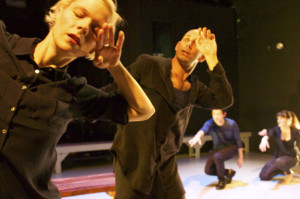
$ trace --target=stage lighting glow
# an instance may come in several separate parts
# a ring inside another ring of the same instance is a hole
[[[277,50],[282,50],[284,48],[284,44],[281,42],[277,42],[276,47]]]

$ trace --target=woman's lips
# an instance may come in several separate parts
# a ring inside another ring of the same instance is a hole
[[[70,41],[74,44],[78,45],[79,47],[80,43],[80,38],[78,37],[74,34],[68,34],[68,36],[72,39]]]

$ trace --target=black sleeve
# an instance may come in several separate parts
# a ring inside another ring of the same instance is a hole
[[[74,111],[76,112],[78,116],[82,116],[86,118],[91,121],[101,120],[102,121],[110,121],[115,123],[126,124],[128,123],[128,114],[127,112],[128,108],[128,104],[126,100],[120,95],[114,92],[106,93],[101,90],[87,84],[85,78],[72,78],[68,80],[71,88],[75,97],[74,107]]]
[[[276,135],[276,127],[272,127],[274,128],[268,129],[267,134],[267,135],[269,138],[277,136]]]
[[[225,72],[221,64],[219,62],[214,69],[213,71],[208,71],[208,75],[209,74],[211,79],[208,87],[203,84],[200,82],[198,82],[198,92],[197,105],[201,106],[205,108],[226,108],[230,107],[233,103],[233,98],[232,89],[230,84],[226,77]]]

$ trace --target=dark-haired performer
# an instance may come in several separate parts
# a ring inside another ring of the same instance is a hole
[[[240,131],[238,125],[235,121],[231,119],[226,117],[226,112],[221,109],[213,109],[212,112],[212,119],[206,121],[201,129],[197,133],[189,142],[190,146],[193,146],[197,143],[201,145],[201,138],[205,135],[209,135],[212,137],[213,145],[213,149],[209,153],[205,168],[205,173],[209,175],[214,175],[218,176],[219,181],[216,187],[218,189],[224,189],[227,183],[231,183],[232,178],[236,172],[231,169],[225,169],[225,165],[224,162],[234,157],[238,152],[238,156],[237,162],[239,167],[241,167],[243,163],[243,145],[240,136]]]
[[[263,153],[270,147],[269,142],[269,138],[275,138],[275,144],[274,157],[269,161],[266,164],[263,168],[260,173],[260,180],[270,180],[276,175],[281,173],[285,175],[284,183],[288,183],[292,180],[293,174],[291,168],[296,165],[297,161],[297,154],[296,141],[300,139],[299,130],[295,127],[299,127],[299,122],[297,116],[291,111],[284,110],[276,113],[277,122],[277,126],[267,130],[267,134],[262,138],[260,143],[259,148]],[[259,133],[262,135],[262,132],[266,131],[265,129]]]

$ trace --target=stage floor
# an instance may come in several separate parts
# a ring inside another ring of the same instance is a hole
[[[225,164],[226,168],[231,168],[237,171],[237,172],[233,179],[231,184],[227,185],[224,190],[216,190],[215,186],[217,182],[217,177],[213,176],[209,176],[204,173],[204,167],[206,162],[207,156],[203,155],[199,159],[184,157],[177,157],[179,172],[186,191],[186,199],[215,199],[219,198],[224,199],[300,199],[300,173],[296,172],[290,184],[286,185],[282,184],[283,175],[279,175],[274,178],[274,180],[268,181],[260,181],[259,176],[258,176],[261,169],[268,160],[273,156],[266,154],[249,152],[244,154],[244,164],[242,168],[238,168],[236,161],[236,158],[226,161]],[[53,174],[53,178],[86,175],[100,173],[112,172],[112,168],[111,164],[106,164],[104,165],[97,165],[86,167],[81,167],[66,169],[60,174]],[[95,194],[91,194],[79,196],[66,197],[63,199],[107,199],[111,198],[105,193],[99,193]]]

